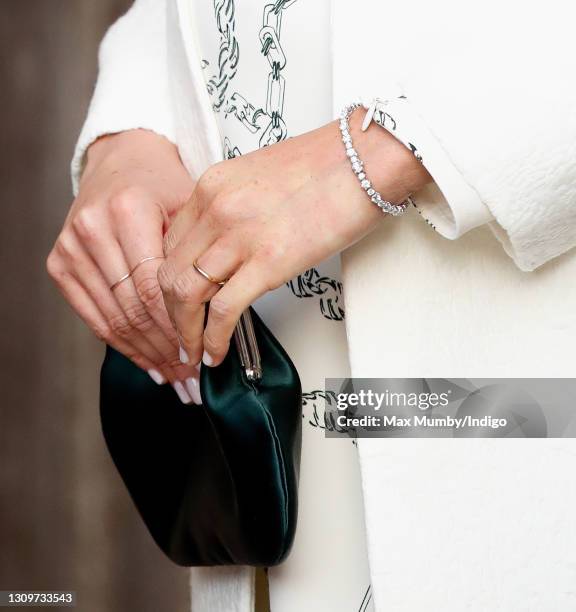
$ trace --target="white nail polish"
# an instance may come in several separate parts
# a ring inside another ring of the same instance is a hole
[[[186,379],[186,387],[190,396],[195,404],[199,405],[202,403],[199,386],[197,379],[193,378],[194,377],[190,377]]]
[[[158,370],[154,369],[150,369],[146,371],[152,379],[156,384],[160,385],[165,384],[166,380],[163,376]]]
[[[204,351],[202,359],[202,364],[203,362],[206,366],[210,366],[213,364],[213,360],[211,356],[205,351]]]
[[[173,385],[173,387],[179,398],[182,403],[188,404],[192,403],[192,399],[186,390],[184,386],[180,381],[176,381]]]
[[[182,363],[185,364],[189,363],[189,357],[187,353],[184,348],[180,346],[179,351],[179,358]]]

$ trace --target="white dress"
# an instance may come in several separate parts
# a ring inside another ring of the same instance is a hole
[[[324,378],[349,376],[339,256],[334,257],[258,300],[254,307],[291,356],[301,377],[304,395],[303,408],[303,436],[297,533],[291,555],[283,564],[268,571],[272,612],[363,612],[372,610],[359,466],[356,446],[351,440],[325,439],[323,417],[325,401]],[[316,128],[331,121],[330,3],[291,0],[272,3],[262,0],[216,0],[193,3],[198,29],[196,42],[202,59],[206,82],[220,130],[225,157],[233,157]]]

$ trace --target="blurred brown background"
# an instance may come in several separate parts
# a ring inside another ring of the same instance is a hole
[[[180,612],[188,609],[188,571],[173,566],[159,552],[144,529],[106,453],[99,426],[97,382],[102,349],[64,303],[46,276],[44,262],[72,200],[68,165],[95,81],[97,46],[107,26],[131,5],[131,0],[0,0],[0,163],[1,221],[0,225],[1,287],[0,311],[2,345],[0,375],[0,590],[17,589],[77,590],[80,612]]]

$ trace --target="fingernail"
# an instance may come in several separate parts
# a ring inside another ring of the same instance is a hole
[[[195,404],[200,405],[202,402],[198,383],[197,379],[193,378],[194,377],[190,377],[186,379],[186,387],[190,396]]]
[[[206,366],[210,366],[213,364],[213,360],[211,356],[205,351],[204,351],[202,359],[202,364],[203,362]]]
[[[154,369],[148,369],[147,372],[154,382],[159,385],[163,385],[166,381],[164,377],[158,370]]]
[[[179,398],[182,403],[187,404],[192,403],[192,399],[184,387],[184,386],[180,381],[176,381],[173,385],[173,387]]]
[[[189,362],[189,357],[187,353],[184,348],[180,345],[179,351],[179,355],[180,361],[184,364],[190,363]]]

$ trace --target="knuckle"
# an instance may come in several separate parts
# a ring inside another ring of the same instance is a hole
[[[91,329],[92,332],[97,339],[102,342],[108,343],[111,337],[111,329],[104,325],[93,325]]]
[[[75,250],[73,246],[73,241],[67,232],[63,232],[57,239],[53,249],[54,255],[60,258],[67,260],[71,260],[75,258]]]
[[[178,241],[176,236],[173,230],[168,230],[168,232],[164,235],[163,240],[163,253],[166,255],[170,253],[177,245]]]
[[[238,215],[241,209],[238,195],[228,194],[218,194],[210,203],[209,210],[209,214],[220,223],[228,223],[234,220]]]
[[[160,288],[163,293],[170,294],[172,293],[173,285],[176,277],[176,273],[175,268],[172,262],[167,260],[158,268],[157,277],[158,283]]]
[[[176,278],[173,284],[173,295],[178,302],[192,302],[197,292],[195,290],[195,285],[192,281],[189,274],[183,273]]]
[[[114,334],[123,339],[127,338],[132,334],[133,330],[131,324],[126,315],[122,314],[115,315],[110,318],[109,323],[110,327]]]
[[[58,281],[61,277],[62,273],[62,269],[59,256],[53,248],[46,260],[46,269],[48,274],[53,280]]]
[[[62,233],[58,238],[54,247],[56,254],[62,261],[72,265],[72,268],[78,261],[80,253],[78,251],[72,236],[67,233]]]
[[[134,215],[142,205],[142,194],[140,190],[134,187],[125,187],[112,196],[109,201],[110,209],[115,219],[128,221],[132,219]]]
[[[220,163],[217,163],[207,169],[199,178],[195,187],[197,195],[201,200],[206,199],[211,199],[212,195],[216,193],[222,181],[222,171],[220,167]]]
[[[233,318],[235,313],[235,310],[231,304],[225,300],[218,297],[214,297],[210,302],[209,311],[209,315],[215,322],[220,323],[224,321],[227,321]]]
[[[162,292],[157,278],[150,276],[146,276],[139,279],[135,280],[135,285],[137,293],[145,307],[149,309],[157,309],[161,307],[162,303]]]
[[[91,209],[92,208],[85,207],[78,212],[72,221],[72,226],[79,237],[85,241],[93,240],[96,236],[98,232],[98,220],[96,212]]]
[[[130,326],[134,329],[144,333],[148,332],[154,325],[154,323],[141,301],[135,301],[126,306],[125,313],[127,319]]]
[[[264,262],[280,262],[286,257],[287,253],[287,249],[282,241],[278,240],[279,241],[272,241],[262,246],[258,254],[258,259]]]

